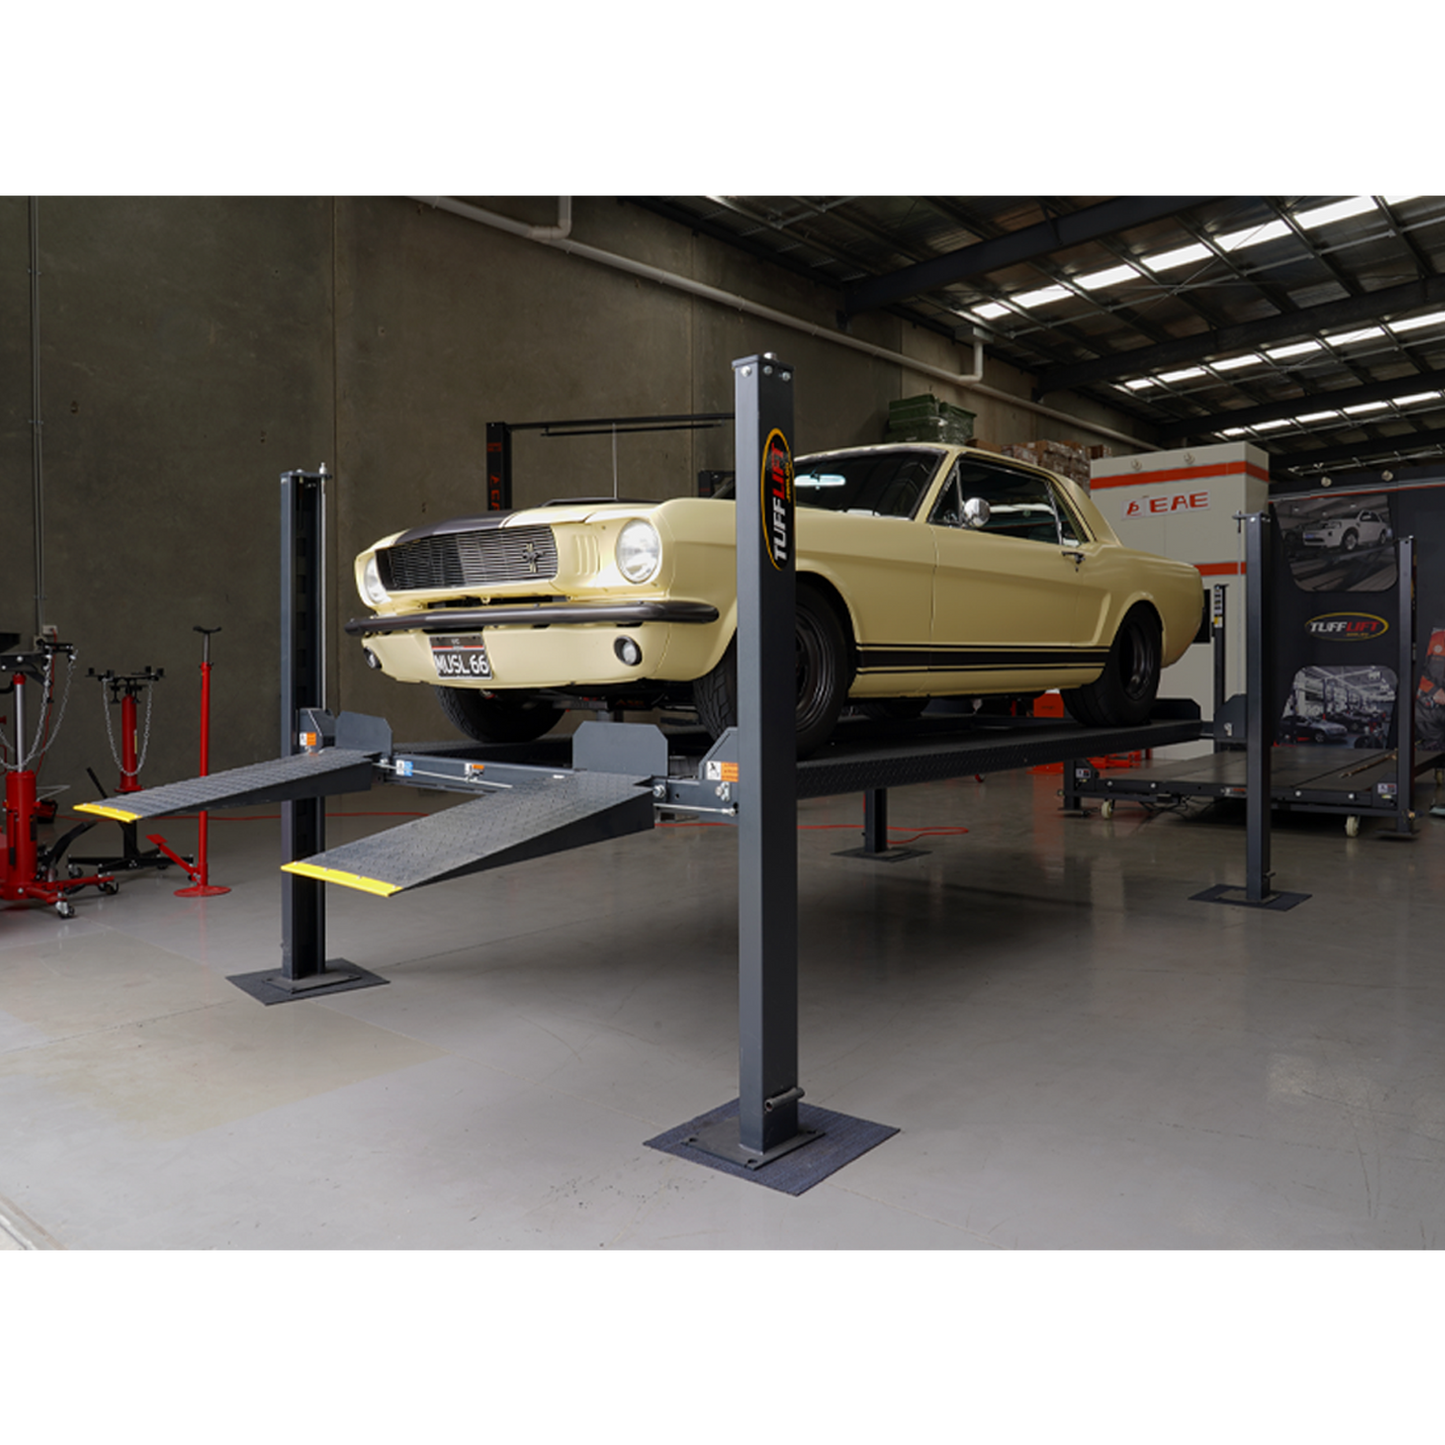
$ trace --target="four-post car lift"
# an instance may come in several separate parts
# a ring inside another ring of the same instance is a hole
[[[383,897],[651,828],[659,814],[696,813],[736,824],[739,836],[739,1096],[648,1144],[796,1194],[896,1131],[802,1104],[797,1061],[797,801],[859,791],[866,796],[863,857],[892,862],[886,823],[888,789],[1199,739],[1198,707],[1133,728],[1089,729],[1054,720],[989,716],[925,717],[910,725],[844,721],[829,746],[799,763],[794,746],[793,369],[769,354],[734,362],[736,398],[739,722],[699,756],[676,752],[655,725],[584,721],[570,741],[545,738],[529,751],[464,744],[397,748],[384,720],[325,709],[322,687],[321,548],[325,471],[282,476],[282,758],[93,804],[82,810],[127,822],[197,809],[282,804],[282,967],[232,980],[267,1004],[386,982],[326,952],[323,888],[335,884]],[[389,782],[468,794],[470,801],[335,848],[324,846],[322,798]]]

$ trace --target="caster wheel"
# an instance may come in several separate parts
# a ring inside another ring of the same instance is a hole
[[[1107,820],[1113,817],[1115,809],[1115,804],[1114,800],[1110,799],[1104,801],[1101,806],[1101,817]]]
[[[1354,815],[1350,815],[1346,817],[1345,830],[1347,837],[1354,838],[1358,836],[1360,829],[1360,818]]]
[[[113,896],[119,893],[119,884],[113,881],[104,882],[99,885],[99,891],[104,895]]]
[[[72,863],[67,866],[67,873],[69,878],[74,879],[79,877],[81,873],[81,869],[77,865]]]
[[[68,901],[63,900],[56,902],[55,907],[58,914],[62,919],[69,919],[75,917],[75,909]]]

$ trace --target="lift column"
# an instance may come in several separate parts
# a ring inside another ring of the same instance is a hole
[[[324,635],[325,482],[327,474],[324,466],[318,474],[294,471],[281,474],[281,657],[280,706],[281,758],[288,758],[311,749],[302,740],[301,714],[305,711],[324,726]],[[313,878],[282,872],[282,967],[280,973],[234,980],[268,1002],[279,996],[303,996],[319,988],[381,981],[341,961],[329,969],[326,964],[326,921],[324,884]],[[283,863],[305,859],[325,851],[324,800],[318,796],[281,803]]]
[[[796,687],[795,670],[795,504],[792,454],[793,368],[769,353],[735,361],[738,770],[741,799],[738,814],[739,964],[739,1095],[737,1116],[703,1126],[688,1142],[702,1151],[754,1170],[820,1136],[816,1130],[800,1130],[798,1072],[798,987]]]

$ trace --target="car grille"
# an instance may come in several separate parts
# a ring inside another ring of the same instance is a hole
[[[497,528],[424,537],[378,552],[384,587],[397,592],[459,588],[480,589],[499,584],[554,579],[558,569],[557,549],[551,528],[543,526]]]

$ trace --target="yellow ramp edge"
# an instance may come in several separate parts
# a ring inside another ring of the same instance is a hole
[[[385,897],[401,891],[398,885],[339,870],[325,868],[301,861],[281,865],[283,871],[349,887]]]
[[[99,803],[82,803],[75,806],[74,811],[81,813],[89,813],[126,823],[138,821],[142,815],[121,808]]]

